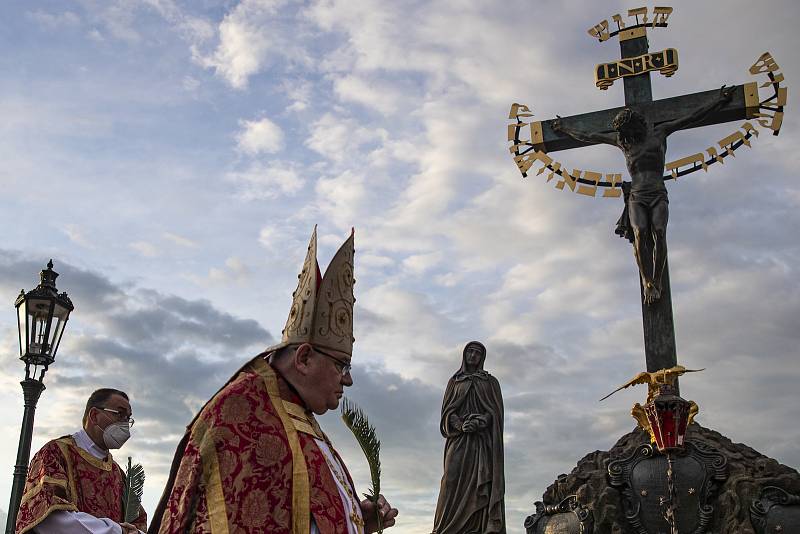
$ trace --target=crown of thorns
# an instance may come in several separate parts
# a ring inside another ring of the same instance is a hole
[[[626,124],[631,123],[637,123],[641,125],[645,124],[645,120],[643,116],[630,108],[625,108],[620,111],[612,121],[612,127],[617,131]]]

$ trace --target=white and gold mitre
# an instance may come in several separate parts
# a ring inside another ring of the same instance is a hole
[[[355,281],[353,276],[354,258],[354,231],[339,249],[326,269],[325,275],[321,276],[316,257],[317,249],[317,235],[315,226],[311,238],[296,290],[292,293],[293,300],[280,343],[266,350],[271,351],[293,344],[310,343],[321,348],[333,350],[352,355],[353,338],[353,308],[355,300],[353,289]]]

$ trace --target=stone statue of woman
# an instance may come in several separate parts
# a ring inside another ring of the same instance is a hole
[[[472,340],[464,347],[462,365],[449,381],[443,399],[440,430],[445,439],[444,468],[435,516],[433,534],[472,534],[505,533],[503,443],[503,403],[498,380],[483,370],[486,353],[485,345]]]

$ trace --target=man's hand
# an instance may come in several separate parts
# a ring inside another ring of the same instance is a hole
[[[140,532],[138,528],[132,524],[126,522],[124,523],[120,523],[120,527],[122,528],[122,534],[139,534],[139,531]]]
[[[735,87],[734,86],[730,87],[723,85],[720,90],[719,98],[721,102],[727,102],[731,100],[733,96],[733,91]]]
[[[398,514],[398,510],[391,507],[382,494],[378,496],[377,506],[378,514],[376,514],[376,504],[367,499],[363,500],[360,504],[362,515],[365,521],[365,532],[368,534],[376,532],[381,528],[387,528],[395,525],[395,518]],[[382,525],[377,525],[378,515],[380,516]]]
[[[462,431],[465,433],[471,433],[476,431],[478,427],[478,425],[477,421],[473,419],[470,419],[463,423],[462,427]]]

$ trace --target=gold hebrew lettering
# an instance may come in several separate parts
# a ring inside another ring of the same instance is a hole
[[[695,167],[699,164],[701,165],[704,171],[707,171],[707,165],[704,160],[702,153],[698,153],[670,162],[665,165],[665,169],[670,172],[674,179],[678,179],[678,168],[687,165],[691,164]]]
[[[749,122],[744,122],[741,127],[741,128],[745,130],[745,135],[749,134],[748,133],[757,137],[759,136],[759,131]]]
[[[669,17],[673,11],[673,7],[661,6],[656,6],[653,10],[654,18],[652,24],[653,28],[658,24],[666,24]]]
[[[771,86],[777,83],[778,84],[784,81],[785,79],[783,74],[782,73],[772,74],[772,79],[762,83],[760,86],[762,88]]]
[[[755,117],[766,117],[763,119],[759,118],[757,121],[761,126],[766,127],[771,129],[775,132],[779,131],[781,127],[783,118],[783,112],[776,112],[772,115],[765,113],[759,113],[761,112],[755,114]],[[770,121],[765,119],[773,119]]]
[[[765,52],[765,53],[761,55],[757,61],[753,64],[749,70],[750,73],[754,75],[762,73],[773,72],[779,70],[779,66],[769,52]]]
[[[612,18],[613,21],[617,24],[618,30],[624,29],[626,27],[625,23],[622,19],[621,15],[619,14],[615,14]]]
[[[709,157],[714,158],[716,161],[724,164],[724,160],[722,156],[718,155],[717,149],[713,147],[709,147],[706,151],[708,153]]]
[[[579,184],[576,192],[584,195],[594,197],[597,191],[597,184],[602,177],[602,173],[591,171],[586,171],[584,175],[585,180],[593,181],[595,185],[590,186],[583,184]]]
[[[563,190],[565,184],[573,191],[575,191],[577,180],[581,175],[583,171],[574,168],[571,174],[562,168],[561,171],[561,180],[556,183],[555,187],[560,190]]]
[[[736,131],[722,139],[718,143],[719,147],[726,150],[727,155],[735,156],[734,151],[735,150],[732,145],[738,141],[747,141],[741,132]],[[749,146],[749,142],[745,143]]]
[[[508,119],[516,119],[534,116],[528,106],[521,104],[513,103],[510,110]]]
[[[780,107],[786,106],[788,92],[788,88],[784,87],[779,87],[776,92],[774,98],[776,99],[773,101],[767,99],[759,103],[761,108],[763,108],[778,111]],[[769,83],[765,85],[773,85]]]
[[[526,140],[520,140],[520,143],[514,144],[509,148],[509,152],[515,155],[519,155],[520,149],[526,150],[532,147],[534,145],[530,141]]]
[[[514,160],[523,174],[526,174],[531,167],[538,161],[542,162],[546,168],[553,160],[545,153],[539,150],[535,152],[519,155],[514,157]],[[541,168],[537,174],[541,174],[545,168]]]
[[[776,104],[779,106],[785,106],[787,102],[788,88],[784,87],[779,87],[777,94],[777,100]]]
[[[561,163],[559,162],[555,162],[549,167],[551,170],[545,183],[548,183],[553,179],[555,175],[559,175],[562,173],[567,172],[562,170],[561,169]]]
[[[586,171],[583,176],[585,180],[594,182],[594,185],[588,186],[583,184],[579,185],[577,192],[585,195],[594,197],[596,195],[598,184],[602,178],[602,173],[598,172],[590,171]]]
[[[540,150],[537,150],[534,155],[538,161],[542,162],[543,166],[539,169],[538,168],[537,176],[542,174],[549,164],[550,165],[554,160],[544,152]]]
[[[607,20],[603,20],[598,24],[588,30],[589,35],[593,37],[598,38],[601,42],[609,39],[609,25]]]
[[[622,175],[618,173],[612,174],[606,174],[606,181],[611,182],[612,186],[604,191],[603,197],[611,197],[613,198],[620,197],[623,191],[616,185],[622,181]]]
[[[637,24],[646,24],[648,20],[647,15],[648,11],[647,7],[642,7],[640,8],[628,9],[628,17],[636,17]],[[644,15],[643,20],[640,22],[638,18],[639,15]]]
[[[518,139],[518,134],[522,127],[526,126],[528,123],[519,123],[515,124],[508,124],[508,141],[513,141]]]
[[[514,157],[514,160],[522,174],[525,175],[536,160],[535,154],[522,154]]]

